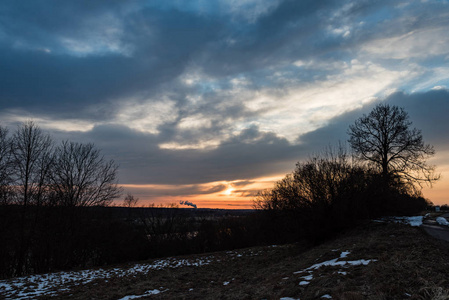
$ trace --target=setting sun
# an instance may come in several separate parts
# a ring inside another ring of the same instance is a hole
[[[234,188],[230,187],[229,188],[225,190],[223,194],[229,196],[231,195],[234,190]]]

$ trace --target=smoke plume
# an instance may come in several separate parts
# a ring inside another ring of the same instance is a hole
[[[196,209],[197,207],[197,205],[192,203],[193,202],[185,201],[180,201],[180,204],[183,205],[190,206]]]

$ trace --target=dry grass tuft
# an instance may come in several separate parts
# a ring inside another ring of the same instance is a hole
[[[441,287],[430,287],[428,288],[426,287],[421,289],[419,299],[426,300],[445,300],[449,299],[449,292],[448,290]]]

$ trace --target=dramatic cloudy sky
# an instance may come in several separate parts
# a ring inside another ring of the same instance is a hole
[[[1,0],[0,5],[0,123],[13,129],[20,122],[31,119],[54,136],[55,140],[66,139],[82,142],[93,142],[120,165],[120,183],[145,203],[192,201],[200,207],[250,207],[254,193],[293,170],[296,162],[340,140],[345,142],[348,125],[381,101],[405,107],[417,128],[422,129],[425,140],[435,146],[437,154],[430,162],[437,165],[443,179],[423,194],[436,203],[449,203],[449,1],[361,1],[203,0],[181,1],[63,1],[39,0],[27,1]]]

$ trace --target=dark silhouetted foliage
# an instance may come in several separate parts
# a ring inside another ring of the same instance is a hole
[[[342,146],[335,150],[331,149],[304,162],[297,163],[295,171],[276,183],[273,189],[260,193],[255,205],[264,212],[268,228],[264,228],[270,236],[280,235],[287,239],[294,237],[298,239],[305,238],[312,241],[319,241],[331,236],[340,230],[353,226],[360,221],[385,215],[410,215],[426,209],[431,203],[423,198],[420,189],[423,182],[431,184],[440,178],[434,175],[434,166],[426,165],[426,159],[434,154],[433,146],[424,144],[420,130],[411,127],[408,115],[403,109],[385,104],[379,104],[368,116],[364,115],[349,127],[350,143],[355,154],[349,156]]]
[[[351,146],[358,158],[369,163],[370,165],[381,173],[386,185],[396,181],[409,185],[408,189],[414,188],[416,184],[420,186],[422,182],[431,184],[440,178],[434,175],[434,166],[430,166],[426,164],[426,159],[436,154],[432,145],[424,144],[421,131],[415,128],[411,128],[412,124],[407,113],[403,109],[396,106],[391,106],[387,104],[379,104],[368,114],[356,120],[354,124],[349,127],[349,142]]]
[[[322,154],[315,156],[304,162],[297,163],[295,171],[276,183],[273,189],[264,191],[260,193],[255,203],[256,207],[263,211],[269,228],[265,228],[270,236],[279,236],[279,241],[286,240],[297,240],[306,239],[312,242],[319,242],[334,235],[341,230],[351,227],[364,220],[387,215],[400,215],[417,213],[427,208],[428,202],[417,193],[415,189],[408,189],[409,186],[400,183],[392,184],[385,188],[382,174],[367,165],[361,164],[354,160],[341,146],[335,150],[329,149]]]

